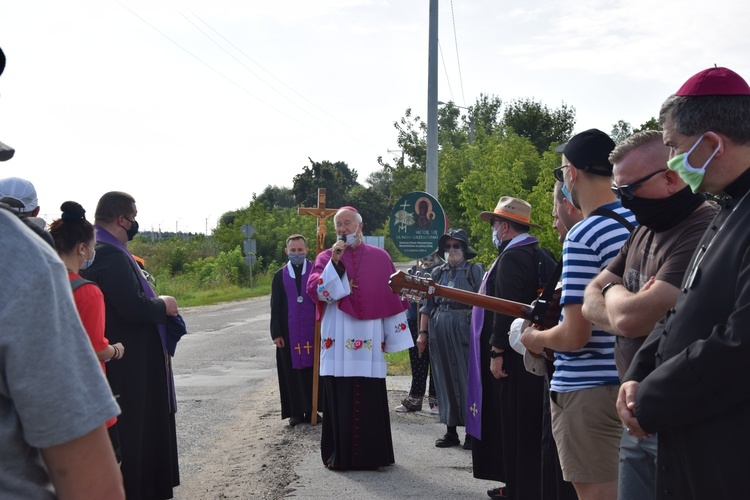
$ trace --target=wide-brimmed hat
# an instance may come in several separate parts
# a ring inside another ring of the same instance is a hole
[[[541,228],[541,226],[530,221],[531,210],[532,208],[528,202],[517,198],[506,196],[500,198],[494,212],[485,211],[480,213],[479,217],[481,221],[489,222],[494,218],[498,218],[517,223],[528,227]]]
[[[471,259],[477,256],[475,251],[469,246],[468,237],[466,233],[463,229],[451,228],[445,234],[441,236],[438,242],[438,251],[441,251],[444,247],[446,240],[450,238],[460,241],[464,244],[465,248],[465,259]]]

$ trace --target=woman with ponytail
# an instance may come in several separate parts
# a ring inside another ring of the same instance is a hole
[[[85,210],[79,203],[68,201],[61,205],[62,215],[50,225],[50,231],[57,252],[67,269],[75,303],[81,320],[103,369],[106,373],[105,362],[122,359],[125,351],[122,343],[110,344],[104,335],[105,325],[105,306],[102,292],[95,283],[85,280],[78,274],[81,269],[85,269],[93,263],[96,252],[95,248],[96,242],[93,225],[85,217]],[[119,442],[115,424],[118,418],[114,417],[106,423],[118,461],[120,463]]]

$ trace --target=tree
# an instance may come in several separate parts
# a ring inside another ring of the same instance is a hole
[[[614,124],[610,135],[613,141],[617,144],[619,144],[633,133],[630,123],[623,120],[618,120],[617,124]]]
[[[534,145],[540,155],[549,149],[551,144],[565,142],[570,138],[575,124],[575,108],[562,103],[560,108],[552,110],[540,102],[527,98],[512,101],[506,108],[504,114],[504,124],[512,128],[516,134],[528,138]]]
[[[269,210],[276,208],[290,208],[295,207],[295,199],[291,189],[284,187],[273,186],[268,185],[260,195],[254,198],[260,202]]]
[[[294,177],[292,191],[296,204],[302,206],[317,206],[317,188],[326,188],[327,205],[331,207],[338,207],[344,205],[344,201],[350,189],[358,185],[357,180],[357,172],[349,168],[347,163],[340,161],[333,163],[329,161],[315,162],[310,158],[311,166],[303,166],[303,172]]]

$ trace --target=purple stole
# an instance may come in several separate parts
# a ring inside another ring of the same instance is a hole
[[[139,266],[128,249],[115,237],[103,228],[95,225],[97,242],[108,244],[115,247],[126,254],[131,264],[136,275],[139,279],[144,293],[147,297],[154,298],[158,296],[144,276]],[[162,347],[170,406],[170,413],[176,413],[177,407],[176,397],[173,374],[171,366],[171,360],[166,347],[166,327],[165,323],[157,323],[156,325],[160,338]]]
[[[482,386],[480,346],[480,342],[485,316],[485,309],[476,306],[472,307],[471,329],[471,335],[467,389],[466,422],[466,433],[477,439],[481,440],[482,409]],[[503,253],[513,247],[538,243],[537,239],[525,233],[525,237],[517,241],[512,240],[503,251]],[[486,294],[487,281],[493,274],[502,254],[494,262],[484,277],[478,293]]]
[[[289,344],[293,369],[299,369],[313,366],[313,359],[315,328],[315,305],[311,297],[306,293],[305,289],[312,266],[312,262],[308,260],[303,263],[300,294],[298,293],[293,268],[289,262],[282,271],[283,281],[287,299]],[[302,302],[297,301],[302,296]]]

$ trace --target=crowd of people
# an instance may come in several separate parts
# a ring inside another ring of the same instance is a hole
[[[485,273],[463,229],[451,228],[439,239],[437,252],[420,260],[415,272],[429,273],[438,285],[529,305],[550,282],[561,285],[559,322],[552,326],[515,322],[513,315],[492,311],[464,300],[433,296],[418,308],[392,292],[387,280],[396,269],[386,251],[363,242],[361,213],[351,205],[334,214],[337,241],[310,261],[305,236],[290,234],[284,247],[290,261],[273,276],[271,303],[271,336],[276,347],[282,418],[292,426],[322,420],[321,460],[329,470],[375,469],[395,463],[388,402],[385,353],[410,349],[413,383],[397,412],[421,411],[430,370],[429,404],[447,430],[435,443],[437,449],[462,445],[457,428],[466,427],[462,446],[472,452],[474,477],[498,482],[487,494],[496,499],[732,499],[745,497],[744,474],[750,464],[741,447],[750,442],[750,397],[746,396],[750,281],[750,206],[745,200],[750,192],[750,86],[733,71],[715,66],[690,77],[660,108],[662,131],[638,132],[618,144],[598,128],[580,132],[563,145],[553,195],[553,224],[564,246],[560,263],[549,260],[533,235],[532,206],[522,199],[502,195],[495,208],[476,215],[487,224],[498,255]],[[138,231],[136,200],[126,192],[106,192],[99,200],[92,225],[83,206],[71,200],[60,206],[61,215],[45,230],[33,184],[16,176],[0,179],[0,246],[3,286],[0,296],[0,494],[12,498],[170,498],[180,481],[175,428],[176,399],[171,363],[175,340],[168,328],[179,316],[175,297],[156,295],[127,246]],[[0,161],[12,158],[13,150],[0,142]],[[320,348],[315,353],[316,323],[320,329]],[[0,75],[6,58],[0,50]],[[516,328],[518,343],[508,335]]]
[[[561,166],[555,169],[553,224],[564,247],[560,263],[544,261],[538,240],[532,236],[531,205],[523,200],[503,195],[494,210],[478,214],[489,225],[498,256],[487,271],[471,260],[475,255],[465,231],[454,227],[441,236],[436,253],[419,260],[412,272],[430,275],[435,284],[527,304],[534,302],[545,285],[542,276],[560,286],[560,319],[556,325],[518,324],[511,315],[484,309],[470,298],[456,300],[435,294],[419,308],[412,304],[407,325],[398,326],[408,305],[390,296],[384,286],[393,267],[386,255],[361,242],[361,216],[350,206],[336,214],[337,242],[318,257],[306,286],[323,324],[320,374],[324,384],[322,460],[330,469],[373,468],[394,462],[384,382],[383,352],[410,348],[412,386],[396,412],[421,411],[430,370],[430,407],[436,406],[446,433],[434,443],[439,448],[462,445],[456,427],[466,427],[463,447],[472,451],[474,477],[499,482],[486,493],[496,499],[558,499],[739,498],[745,495],[743,473],[749,465],[739,447],[749,442],[744,422],[750,414],[750,400],[743,389],[747,378],[742,363],[750,344],[744,337],[750,299],[750,243],[743,227],[750,217],[750,205],[744,204],[750,185],[750,88],[742,77],[725,68],[711,68],[693,76],[663,104],[659,119],[664,130],[637,132],[617,145],[606,133],[594,128],[575,135],[557,151],[562,153]],[[367,262],[368,280],[362,280],[362,262]],[[519,341],[508,336],[516,328]]]

